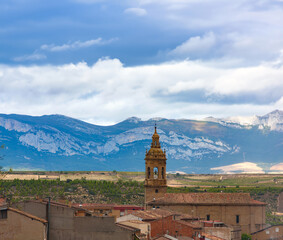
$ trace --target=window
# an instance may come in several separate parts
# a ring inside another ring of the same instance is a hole
[[[207,215],[206,218],[207,221],[210,221],[210,215]]]
[[[0,213],[0,219],[7,219],[7,209],[3,210],[1,210]]]
[[[162,179],[164,179],[164,167],[162,167],[162,172],[161,173],[162,175]]]
[[[240,216],[238,215],[236,215],[236,223],[239,224],[240,220]]]
[[[277,226],[275,229],[275,232],[279,232],[279,228]]]
[[[155,140],[155,145],[156,147],[157,143]]]
[[[155,193],[158,193],[158,189],[155,189]]]
[[[236,223],[238,224],[240,221],[240,216],[238,215],[236,215]]]
[[[150,178],[150,167],[148,167],[148,178]]]

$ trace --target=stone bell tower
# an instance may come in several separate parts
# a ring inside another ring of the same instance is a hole
[[[166,153],[164,149],[164,153],[160,147],[159,136],[157,133],[156,126],[155,127],[155,131],[152,137],[152,141],[150,150],[146,151],[145,162],[145,204],[149,201],[163,197],[167,190],[166,171]]]

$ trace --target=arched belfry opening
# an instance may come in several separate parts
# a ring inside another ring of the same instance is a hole
[[[160,139],[159,135],[157,132],[157,128],[155,124],[155,129],[152,137],[152,141],[150,150],[146,151],[145,162],[145,189],[145,202],[152,201],[153,199],[157,199],[161,197],[165,194],[167,190],[166,169],[166,152],[162,150],[159,139]]]
[[[158,179],[158,167],[155,167],[154,170],[154,179]]]

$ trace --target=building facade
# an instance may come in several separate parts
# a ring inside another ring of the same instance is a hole
[[[252,240],[276,240],[283,239],[283,224],[279,224],[281,225],[276,225],[268,227],[259,231],[255,232],[251,234],[252,238]]]
[[[7,240],[21,240],[25,239],[34,240],[47,240],[47,221],[22,211],[16,209],[10,208],[0,208],[0,239]]]
[[[27,201],[14,204],[14,207],[18,209],[29,213],[40,218],[47,220],[49,225],[49,231],[48,235],[50,240],[98,240],[107,240],[111,239],[124,240],[133,240],[135,237],[135,231],[116,225],[114,217],[105,216],[105,217],[90,216],[92,214],[81,208],[73,207],[63,204],[41,200],[42,201]],[[21,238],[25,240],[29,238]]]
[[[161,149],[158,135],[155,126],[155,131],[152,137],[151,149],[147,151],[145,160],[146,164],[145,175],[145,201],[146,209],[154,209],[159,208],[187,214],[209,221],[212,220],[218,220],[228,225],[241,227],[242,233],[250,233],[258,231],[265,227],[265,208],[266,204],[252,199],[248,193],[170,193],[166,193],[167,189],[166,174],[166,160],[165,149],[163,152]]]

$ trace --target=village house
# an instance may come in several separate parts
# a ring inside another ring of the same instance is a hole
[[[22,211],[33,215],[39,218],[44,219],[48,222],[47,235],[47,239],[58,240],[107,240],[111,239],[124,240],[131,240],[135,239],[135,236],[140,233],[140,229],[125,227],[115,224],[115,220],[114,217],[104,216],[102,217],[92,216],[90,212],[81,208],[74,207],[52,201],[40,200],[35,201],[27,201],[14,204],[13,207]]]
[[[133,211],[142,210],[144,209],[144,207],[135,205],[127,205],[109,204],[89,203],[81,203],[83,204],[77,203],[73,203],[72,206],[85,209],[89,211],[90,211],[93,216],[113,216],[115,219],[121,216],[127,215]]]
[[[0,206],[0,239],[7,240],[21,240],[25,239],[32,240],[47,240],[47,222],[46,220],[16,209],[7,207]]]
[[[276,225],[270,226],[259,231],[255,232],[251,234],[252,238],[252,240],[276,240],[283,239],[283,224],[279,224],[281,225]]]

